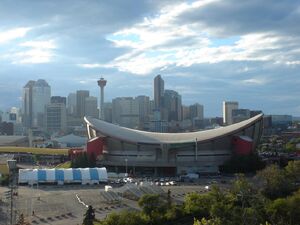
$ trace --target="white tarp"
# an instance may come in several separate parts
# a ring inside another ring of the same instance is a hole
[[[55,169],[46,169],[46,181],[49,182],[55,182],[56,178],[55,177]]]
[[[71,169],[73,168],[67,169],[58,169],[64,172],[64,181],[61,183],[70,183],[79,182],[83,184],[90,184],[102,182],[107,182],[108,178],[106,168],[105,167],[101,168],[87,168]],[[19,183],[35,184],[39,182],[47,183],[47,182],[51,183],[58,182],[59,180],[58,173],[56,173],[56,169],[20,169],[19,172]],[[100,179],[96,179],[95,172],[99,173],[98,174],[98,178]],[[92,180],[91,173],[93,173],[94,180]],[[74,179],[77,177],[77,178],[76,182]]]
[[[65,169],[64,172],[64,181],[67,182],[72,182],[73,180],[73,169]]]
[[[105,167],[101,167],[103,168],[97,168],[99,177],[99,181],[106,182],[107,182],[108,178],[108,176],[107,171]]]

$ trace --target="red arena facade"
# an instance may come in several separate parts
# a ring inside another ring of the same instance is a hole
[[[87,147],[88,154],[93,152],[97,157],[99,165],[104,166],[111,172],[126,172],[138,175],[172,176],[187,173],[215,173],[219,171],[219,167],[223,165],[226,160],[230,158],[233,153],[246,155],[254,151],[262,134],[263,124],[263,114],[260,114],[247,120],[231,125],[214,129],[195,132],[179,133],[159,133],[136,130],[123,127],[90,117],[85,117],[85,121],[87,125],[87,131],[89,140]]]

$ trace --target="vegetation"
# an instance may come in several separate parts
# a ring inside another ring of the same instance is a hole
[[[266,168],[259,173],[253,183],[249,183],[243,174],[238,174],[234,182],[229,190],[222,190],[215,186],[213,186],[210,192],[205,194],[191,193],[186,196],[183,205],[176,205],[165,197],[154,194],[142,196],[138,203],[142,210],[139,212],[134,212],[124,211],[120,213],[114,213],[110,215],[102,221],[94,223],[100,225],[157,225],[161,224],[168,225],[177,225],[191,224],[198,225],[282,225],[295,225],[299,224],[300,218],[300,189],[296,190],[300,176],[300,161],[296,162],[291,162],[282,170],[274,165]]]
[[[71,161],[68,161],[57,165],[56,168],[63,168],[64,169],[71,168]]]
[[[13,147],[7,146],[9,147],[0,147],[0,153],[30,153],[40,155],[46,154],[49,155],[68,155],[68,149],[58,149],[44,148],[40,148],[22,147]]]
[[[2,176],[0,178],[0,185],[4,186],[8,186],[9,182],[9,175],[7,174],[2,174]]]
[[[88,207],[88,208],[85,214],[84,213],[83,225],[93,225],[95,220],[95,211],[91,205],[89,206]]]
[[[96,158],[94,154],[89,155],[85,152],[82,152],[84,153],[78,155],[76,158],[71,161],[71,167],[74,168],[80,168],[95,167],[96,165]]]
[[[264,168],[265,166],[264,162],[262,161],[256,153],[252,153],[249,155],[241,155],[233,154],[231,158],[225,162],[221,169],[221,172],[232,173],[236,173],[240,172],[245,173],[251,173],[255,172]]]

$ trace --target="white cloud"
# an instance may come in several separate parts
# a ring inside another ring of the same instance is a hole
[[[29,41],[21,43],[18,45],[22,48],[21,49],[17,51],[10,56],[14,64],[33,64],[46,63],[51,62],[53,58],[55,55],[53,50],[57,48],[55,44],[54,40],[46,40],[44,41]]]
[[[253,78],[251,79],[242,80],[243,85],[244,84],[251,85],[262,85],[268,82],[267,81],[265,78]]]
[[[31,30],[33,28],[27,27],[19,27],[21,28],[16,28],[1,32],[0,33],[0,44],[3,43],[8,42],[15,39],[24,37],[27,33],[27,32]]]
[[[235,40],[230,42],[231,37],[227,37],[229,41],[226,42],[226,36],[224,43],[218,43],[218,39],[210,33],[210,29],[202,24],[189,23],[177,24],[177,18],[183,13],[192,10],[196,10],[215,1],[196,1],[192,3],[184,3],[177,5],[172,5],[164,8],[154,17],[148,17],[131,27],[116,32],[108,36],[107,39],[113,42],[116,47],[125,47],[131,50],[113,60],[106,66],[116,68],[120,71],[133,73],[143,75],[151,73],[154,69],[165,70],[170,65],[174,65],[180,67],[188,67],[194,64],[207,63],[217,63],[225,61],[282,61],[286,62],[290,56],[288,52],[282,52],[282,47],[286,45],[287,38],[274,33],[266,32],[250,33],[239,37]],[[94,68],[91,66],[85,66],[85,68]],[[295,52],[295,49],[290,50]]]

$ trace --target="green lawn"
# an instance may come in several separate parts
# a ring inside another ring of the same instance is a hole
[[[24,153],[30,153],[40,155],[46,154],[49,155],[68,155],[68,149],[59,149],[41,148],[21,147],[13,147],[10,146],[6,147],[0,147],[0,153],[17,153],[15,152]]]

